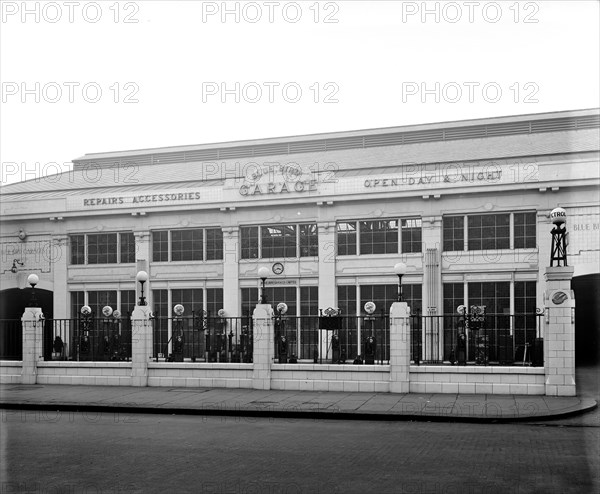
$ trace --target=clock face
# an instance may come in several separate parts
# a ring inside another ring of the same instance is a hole
[[[284,270],[284,268],[283,264],[278,262],[273,264],[272,269],[273,273],[277,275],[282,274]]]

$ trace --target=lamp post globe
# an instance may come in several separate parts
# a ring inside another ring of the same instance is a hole
[[[146,271],[139,271],[136,276],[136,281],[140,283],[145,283],[148,279],[148,275]]]
[[[141,287],[141,292],[139,302],[139,306],[143,306],[147,305],[146,300],[144,296],[144,283],[148,281],[148,273],[145,271],[139,271],[136,275],[136,281],[140,283]]]
[[[553,209],[550,214],[550,218],[553,224],[558,225],[560,225],[566,222],[567,215],[566,210],[560,207],[556,207],[558,208]]]
[[[395,273],[398,277],[398,296],[397,300],[398,302],[402,302],[402,285],[401,283],[402,277],[407,271],[407,266],[404,262],[399,262],[394,265],[394,271]]]
[[[29,307],[37,307],[38,303],[37,302],[36,296],[35,287],[39,282],[39,278],[35,273],[34,275],[33,273],[28,276],[27,281],[28,283],[31,287],[31,298],[29,302]]]
[[[399,262],[394,265],[394,272],[399,276],[406,274],[407,270],[407,266],[406,264],[402,262]]]
[[[32,288],[36,286],[39,282],[39,277],[35,274],[30,274],[27,279],[28,284],[32,286]]]

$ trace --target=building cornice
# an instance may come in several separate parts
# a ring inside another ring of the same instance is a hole
[[[493,137],[600,128],[600,109],[580,110],[522,115],[383,128],[238,141],[186,146],[178,146],[100,153],[90,153],[74,160],[75,167],[82,167],[93,163],[97,166],[113,166],[117,163],[124,165],[134,160],[136,166],[159,164],[237,159],[245,159],[278,155],[286,155],[391,146]]]

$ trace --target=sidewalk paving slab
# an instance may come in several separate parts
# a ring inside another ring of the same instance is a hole
[[[157,413],[211,415],[314,417],[332,419],[409,420],[442,420],[476,422],[504,422],[524,420],[548,420],[585,413],[597,407],[595,399],[584,397],[553,397],[537,395],[422,394],[412,393],[399,394],[364,392],[289,391],[222,388],[156,387],[1,384],[0,389],[0,408],[79,411],[90,410],[125,411],[129,413]]]

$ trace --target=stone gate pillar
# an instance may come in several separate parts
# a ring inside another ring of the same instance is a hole
[[[21,319],[22,323],[22,361],[21,384],[36,384],[37,378],[37,361],[43,361],[43,332],[44,322],[42,314],[42,309],[38,307],[27,307],[24,312]]]
[[[271,389],[271,366],[274,356],[274,322],[273,318],[274,312],[272,306],[268,304],[257,304],[253,314],[253,388],[267,390]]]
[[[390,392],[395,393],[408,393],[410,381],[410,326],[409,321],[410,309],[406,302],[394,302],[390,309]]]
[[[136,305],[131,317],[132,333],[132,386],[148,386],[148,362],[152,360],[153,346],[153,326],[150,317],[150,306],[144,306]]]
[[[576,396],[575,369],[575,322],[574,318],[575,302],[571,286],[574,269],[571,265],[570,266],[547,267],[545,272],[546,288],[544,295],[544,345],[545,394],[551,396]]]

